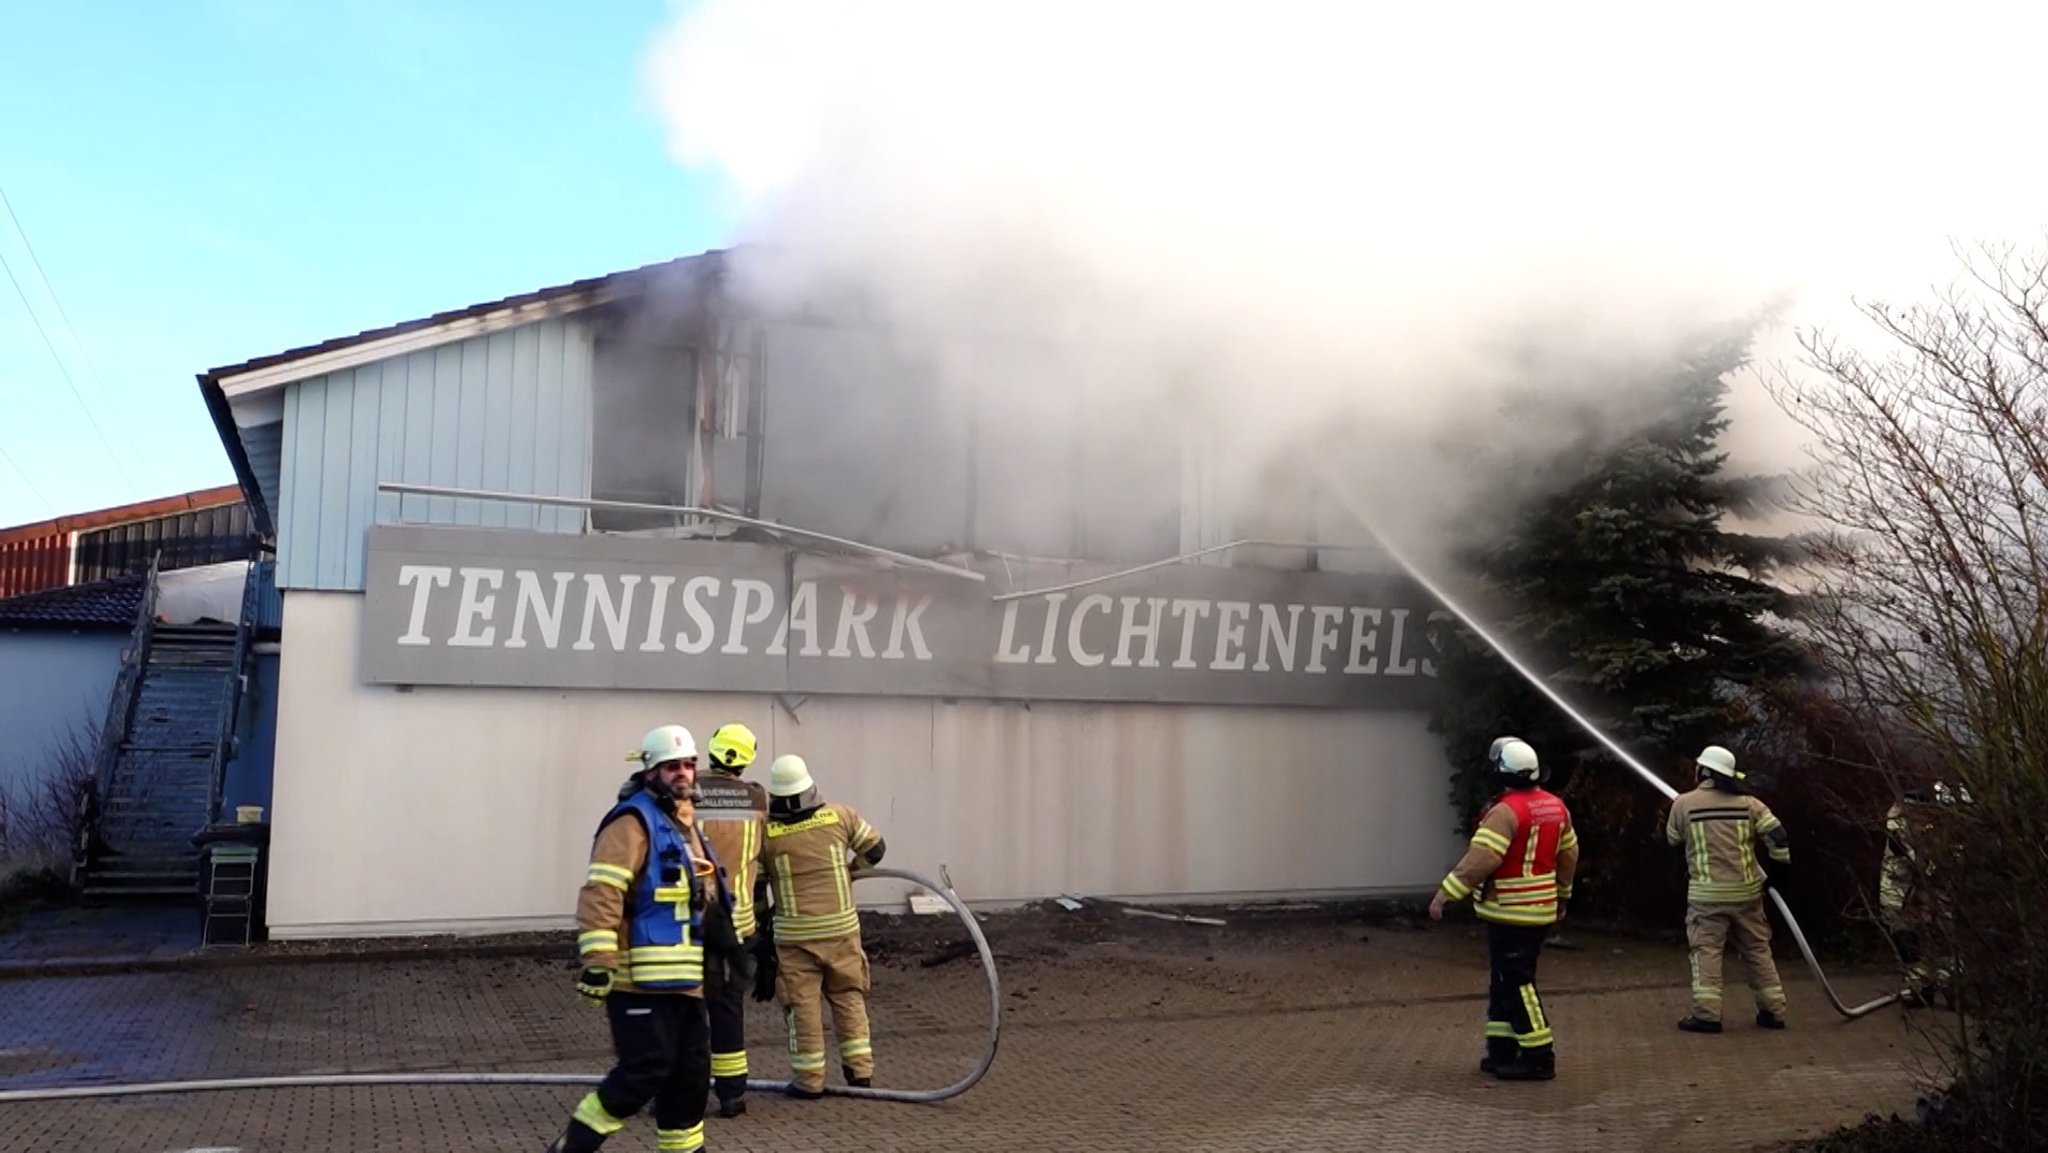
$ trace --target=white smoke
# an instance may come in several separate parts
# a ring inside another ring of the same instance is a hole
[[[1796,292],[1792,323],[1841,320],[1849,294],[1911,293],[1949,274],[1948,239],[2038,230],[2048,211],[2048,150],[2038,147],[2036,60],[2048,23],[2038,6],[1922,8],[1910,20],[1851,5],[1352,5],[1316,3],[701,0],[679,10],[646,62],[679,162],[718,170],[750,199],[750,240],[773,244],[773,257],[751,267],[755,292],[792,299],[857,284],[894,323],[937,330],[1009,329],[1053,340],[1056,353],[1011,370],[1152,396],[1174,382],[1198,384],[1213,437],[1228,437],[1250,479],[1307,435],[1345,430],[1353,475],[1384,504],[1434,515],[1413,493],[1456,494],[1461,458],[1434,448],[1528,434],[1498,410],[1502,387],[1529,383],[1532,359],[1551,387],[1606,388],[1702,325],[1750,312],[1773,292]],[[1753,392],[1735,397],[1737,465],[1774,468],[1790,461],[1784,423]]]

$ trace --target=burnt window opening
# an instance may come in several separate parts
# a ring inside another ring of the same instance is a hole
[[[721,509],[754,516],[759,503],[756,366],[753,330],[743,325],[721,325],[690,339],[619,333],[600,335],[594,346],[592,496],[599,500]],[[590,520],[595,531],[651,531],[688,525],[676,515],[654,511],[593,509]]]

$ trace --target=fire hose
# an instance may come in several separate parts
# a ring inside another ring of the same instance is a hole
[[[293,1075],[57,1087],[0,1091],[0,1104],[177,1093],[286,1088],[407,1085],[533,1085],[590,1086],[602,1080],[602,1074],[564,1073],[386,1073]],[[976,1065],[958,1081],[938,1089],[911,1090],[825,1085],[828,1094],[857,1098],[908,1103],[932,1103],[958,1096],[976,1084],[992,1066],[998,1047],[1002,1001],[992,951],[973,913],[955,893],[943,865],[940,885],[912,871],[887,868],[869,868],[852,873],[853,879],[890,878],[918,885],[943,899],[966,928],[980,958],[986,980],[989,1012],[987,1042]],[[780,1092],[787,1090],[789,1081],[748,1079],[749,1090]]]
[[[1560,695],[1543,678],[1530,669],[1400,551],[1350,499],[1340,496],[1355,517],[1364,525],[1390,557],[1519,674],[1632,771],[1669,800],[1677,796],[1676,790],[1648,769]],[[1854,1007],[1846,1005],[1833,989],[1787,903],[1775,887],[1766,886],[1767,892],[1808,966],[1834,1009],[1847,1020],[1855,1020],[1900,1000],[1895,991]]]

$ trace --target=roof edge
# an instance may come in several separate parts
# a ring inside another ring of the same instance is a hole
[[[198,379],[201,393],[224,450],[227,454],[241,490],[243,500],[250,510],[252,521],[262,538],[274,539],[276,531],[272,510],[268,508],[228,401],[219,384],[202,374]]]
[[[638,293],[660,278],[676,274],[721,275],[729,249],[712,249],[698,254],[546,288],[333,339],[236,364],[210,369],[198,375],[202,385],[217,386],[230,402],[321,375],[571,313],[589,310]]]
[[[268,392],[296,382],[564,315],[585,311],[614,300],[619,294],[611,288],[599,288],[437,321],[413,321],[387,333],[345,343],[338,342],[323,351],[311,351],[257,367],[202,374],[200,379],[217,387],[226,399],[236,400]]]

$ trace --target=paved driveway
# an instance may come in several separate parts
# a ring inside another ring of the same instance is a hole
[[[1828,1008],[1795,955],[1786,962],[1794,1028],[1769,1034],[1740,1021],[1718,1038],[1679,1034],[1672,1025],[1685,1010],[1685,958],[1678,948],[1570,932],[1573,948],[1548,951],[1542,973],[1559,1042],[1559,1081],[1504,1085],[1476,1073],[1485,976],[1483,938],[1470,922],[1431,929],[1314,918],[1238,917],[1223,929],[1115,916],[1029,913],[989,918],[1006,1006],[1000,1054],[990,1075],[967,1094],[937,1106],[756,1096],[745,1118],[710,1122],[710,1150],[831,1151],[1314,1149],[1735,1150],[1764,1146],[1911,1105],[1922,1047],[1895,1011],[1844,1024]],[[0,1088],[301,1073],[561,1071],[601,1075],[609,1056],[601,1018],[573,995],[573,964],[537,956],[310,962],[0,981]],[[269,1090],[0,1105],[0,1153],[225,1150],[255,1152],[540,1150],[582,1092],[574,1087],[383,1086]],[[942,927],[929,922],[874,934],[877,1085],[921,1088],[947,1084],[972,1064],[985,1034],[985,989],[972,959],[941,960]],[[787,1077],[778,1019],[758,1006],[750,1025],[755,1077]],[[1837,986],[1861,1000],[1883,987],[1882,974],[1834,974]],[[654,1150],[652,1124],[639,1119],[607,1149]]]

